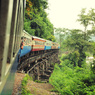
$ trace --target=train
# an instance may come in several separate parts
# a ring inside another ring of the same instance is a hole
[[[19,49],[20,54],[20,58],[31,52],[40,51],[45,51],[49,50],[60,49],[60,45],[56,42],[53,42],[39,37],[33,36],[28,33],[24,30],[23,31],[21,38],[20,51]]]

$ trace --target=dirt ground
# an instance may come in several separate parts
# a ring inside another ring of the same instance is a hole
[[[25,74],[20,73],[16,73],[15,76],[15,80],[14,84],[13,91],[12,95],[19,95],[19,93],[21,90],[21,82],[25,76]]]
[[[31,81],[29,80],[26,87],[27,87],[28,90],[31,91],[31,94],[36,95],[59,95],[54,92],[51,92],[51,89],[53,89],[53,86],[51,84],[47,83],[37,83],[33,81]],[[21,90],[21,82],[25,75],[26,74],[16,73],[15,76],[15,81],[12,95],[22,95],[20,94]]]
[[[54,88],[53,87],[51,84],[47,83],[37,83],[33,81],[28,81],[27,85],[27,89],[31,91],[31,94],[36,95],[58,95],[54,92],[49,91]]]

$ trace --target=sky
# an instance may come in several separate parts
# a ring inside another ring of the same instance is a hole
[[[45,11],[48,13],[48,17],[53,25],[55,26],[53,27],[60,28],[58,27],[62,28],[75,29],[81,29],[83,30],[84,28],[81,24],[80,26],[80,22],[77,21],[78,17],[78,13],[79,15],[82,8],[87,8],[88,11],[90,8],[95,8],[95,0],[48,0],[49,5],[48,3],[49,8]]]

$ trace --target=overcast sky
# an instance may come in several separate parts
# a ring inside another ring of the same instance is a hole
[[[95,0],[48,0],[49,5],[49,9],[47,10],[48,16],[48,17],[53,25],[55,25],[53,26],[57,28],[59,27],[63,28],[76,29],[83,29],[82,25],[80,25],[80,23],[76,21],[78,18],[78,16],[76,15],[80,14],[81,9],[84,8],[90,9],[91,8],[95,8]]]

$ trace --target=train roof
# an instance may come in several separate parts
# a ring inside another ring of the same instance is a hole
[[[45,41],[47,41],[45,39],[34,36],[32,36],[32,38],[39,39]]]
[[[27,32],[24,30],[23,31],[22,37],[27,37],[25,38],[31,39],[31,35]]]
[[[22,35],[23,37],[25,32],[27,38],[33,38],[41,40],[47,42],[47,41],[50,42],[57,44],[58,44],[60,43],[49,41],[51,40],[48,40],[35,36],[30,35],[29,33],[24,30],[22,31],[24,32],[23,35]]]
[[[24,30],[23,31],[24,33],[31,37],[31,35],[27,32]]]

